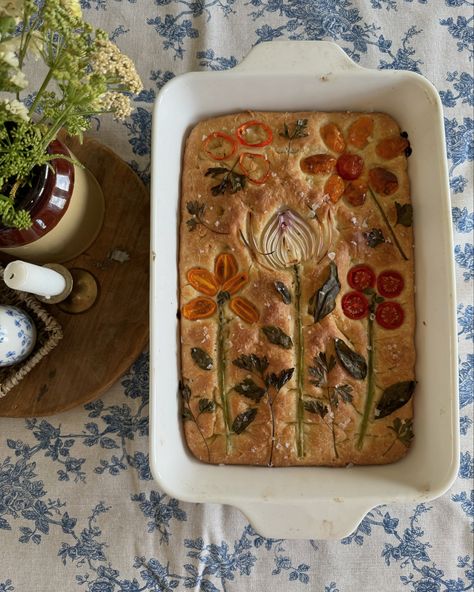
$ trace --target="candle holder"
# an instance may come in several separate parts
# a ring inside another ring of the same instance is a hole
[[[70,295],[74,285],[73,278],[69,270],[63,266],[57,263],[49,263],[42,266],[53,270],[62,275],[65,280],[65,287],[63,291],[59,294],[54,296],[43,296],[37,295],[36,298],[40,301],[47,304],[55,304],[59,303],[63,301]]]

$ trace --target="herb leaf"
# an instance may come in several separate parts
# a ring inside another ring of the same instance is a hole
[[[346,403],[351,403],[353,400],[352,391],[352,387],[346,383],[342,385],[337,385],[334,389],[334,394],[336,403],[335,406],[338,406],[339,399]]]
[[[195,421],[195,419],[190,410],[188,407],[184,407],[182,411],[182,419],[185,421]]]
[[[396,218],[396,225],[400,224],[401,225],[407,227],[412,226],[413,220],[413,209],[412,204],[409,203],[401,205],[400,203],[396,202],[395,203],[397,220]]]
[[[189,214],[193,216],[201,216],[204,214],[205,208],[205,204],[198,201],[191,201],[186,203],[186,208]]]
[[[231,362],[236,366],[242,369],[244,369],[250,372],[255,372],[261,375],[265,372],[268,367],[269,362],[266,356],[260,357],[255,354],[251,354],[247,355],[243,354]]]
[[[186,403],[190,402],[191,394],[191,390],[189,386],[182,381],[180,381],[179,384],[179,391],[181,396]]]
[[[309,302],[308,311],[314,318],[315,323],[320,321],[334,310],[336,297],[340,291],[341,285],[338,278],[337,265],[331,261],[328,278],[324,283],[315,293],[311,298]]]
[[[212,413],[215,409],[215,402],[212,400],[205,398],[201,398],[198,403],[199,407],[199,412],[202,413]]]
[[[279,327],[271,326],[263,326],[262,330],[269,342],[273,344],[281,347],[285,349],[291,349],[293,345],[291,337],[284,333]]]
[[[402,381],[404,382],[395,383],[384,390],[375,410],[375,419],[379,419],[384,418],[405,405],[411,398],[415,389],[416,383],[415,381]]]
[[[250,378],[245,378],[241,383],[237,384],[234,388],[234,390],[255,402],[258,403],[261,399],[266,393],[265,389],[259,386]]]
[[[281,136],[290,140],[297,138],[308,137],[307,128],[308,119],[297,119],[293,125],[293,130],[291,133],[288,125],[284,122],[284,131],[280,133],[280,137]]]
[[[202,349],[194,346],[191,350],[191,356],[194,362],[197,366],[203,370],[210,371],[213,367],[213,361],[209,354]]]
[[[294,368],[288,368],[290,369],[285,369],[281,371],[278,375],[274,373],[269,374],[266,378],[266,382],[267,386],[273,386],[278,392],[292,377],[294,372]]]
[[[373,228],[369,231],[363,233],[364,239],[365,237],[366,242],[369,247],[374,248],[381,244],[385,242],[385,238],[381,229]]]
[[[275,288],[280,295],[281,297],[283,302],[288,305],[291,304],[292,299],[291,294],[289,290],[284,283],[279,281],[275,281],[274,284]]]
[[[366,378],[367,372],[367,364],[364,357],[353,350],[341,339],[335,338],[334,341],[336,354],[340,363],[347,372],[355,379],[362,380]]]
[[[392,426],[388,426],[388,429],[393,431],[400,442],[408,448],[414,436],[412,427],[413,423],[412,419],[401,419],[397,417],[393,422]]]
[[[328,413],[328,409],[326,405],[323,404],[319,401],[315,399],[305,400],[303,404],[305,410],[311,413],[318,414],[322,419]]]
[[[227,192],[233,194],[245,188],[247,179],[245,175],[237,173],[233,170],[226,167],[212,167],[206,170],[205,177],[209,176],[215,179],[222,176],[220,183],[212,187],[211,186],[211,191],[214,196],[218,196]]]
[[[232,430],[235,434],[239,434],[243,432],[254,420],[256,416],[257,412],[257,408],[250,408],[236,416],[232,424]]]

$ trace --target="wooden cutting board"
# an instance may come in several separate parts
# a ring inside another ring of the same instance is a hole
[[[66,139],[66,143],[81,163],[91,171],[99,183],[105,196],[105,219],[100,235],[87,251],[64,265],[68,268],[82,268],[93,274],[99,283],[99,295],[93,307],[81,314],[67,314],[54,305],[44,305],[63,327],[64,337],[57,347],[46,357],[14,388],[0,400],[0,417],[24,417],[52,415],[91,401],[100,396],[126,371],[147,345],[148,339],[149,277],[149,197],[147,189],[131,168],[112,151],[93,139],[85,139],[82,145],[74,139]]]

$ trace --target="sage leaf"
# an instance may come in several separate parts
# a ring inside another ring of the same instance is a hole
[[[191,350],[191,355],[194,362],[197,366],[203,370],[207,371],[212,370],[213,366],[213,361],[209,354],[202,349],[194,346]]]
[[[263,374],[266,370],[268,368],[269,362],[266,356],[260,357],[255,354],[251,354],[247,355],[243,354],[231,362],[236,366],[242,369],[244,369],[250,372],[255,372],[259,374]]]
[[[256,416],[257,412],[257,408],[250,408],[236,416],[232,424],[232,431],[236,434],[241,434],[254,420]]]
[[[366,242],[369,247],[374,248],[381,244],[385,242],[385,238],[381,229],[373,228],[369,231],[363,233],[364,239],[365,237]]]
[[[292,349],[293,343],[291,337],[284,333],[280,328],[273,326],[263,326],[262,330],[269,342],[285,349]]]
[[[283,302],[288,305],[291,304],[292,299],[291,294],[289,290],[284,283],[279,281],[275,281],[274,284],[275,288],[280,295]]]
[[[241,383],[237,384],[234,388],[235,391],[244,396],[258,403],[261,399],[266,393],[265,389],[259,386],[250,378],[245,378]]]
[[[353,350],[341,339],[335,338],[334,341],[336,354],[339,361],[343,368],[354,378],[360,380],[365,380],[367,373],[367,364],[364,357]]]
[[[395,383],[384,390],[375,410],[375,419],[380,419],[386,417],[405,405],[411,398],[415,389],[416,383],[415,381],[402,381],[404,382]]]
[[[319,401],[314,399],[310,400],[307,400],[303,402],[304,409],[308,412],[319,415],[322,419],[328,413],[328,409],[326,405],[323,404]]]
[[[198,403],[199,407],[199,412],[202,413],[212,413],[215,409],[215,402],[212,400],[204,398],[200,398]]]
[[[179,391],[183,399],[186,403],[188,403],[191,397],[191,390],[189,386],[182,381],[180,381],[179,384]]]
[[[273,386],[278,392],[292,377],[294,372],[294,368],[288,368],[290,369],[285,369],[281,371],[278,375],[274,373],[269,374],[266,378],[266,382],[267,386]]]
[[[397,220],[396,218],[396,225],[400,224],[401,225],[407,227],[412,226],[413,220],[413,209],[412,204],[407,203],[403,205],[397,202],[395,202]]]
[[[324,283],[315,293],[310,299],[308,309],[308,313],[314,317],[314,323],[319,322],[334,310],[335,306],[336,297],[340,291],[341,285],[338,278],[337,265],[333,262],[331,262],[328,277]]]

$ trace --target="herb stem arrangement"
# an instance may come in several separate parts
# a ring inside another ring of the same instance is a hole
[[[127,118],[132,110],[130,95],[142,91],[142,84],[132,61],[110,41],[106,32],[99,29],[95,30],[83,20],[79,0],[45,0],[37,4],[34,0],[0,0],[0,92],[4,95],[0,99],[0,220],[4,225],[21,229],[29,228],[32,223],[29,213],[17,205],[20,192],[30,185],[33,171],[58,157],[47,149],[62,128],[71,136],[81,136],[89,128],[92,116],[110,112],[119,120]],[[36,60],[35,70],[43,73],[42,81],[37,89],[31,88],[24,72],[30,57]],[[29,93],[22,98],[22,93]]]

